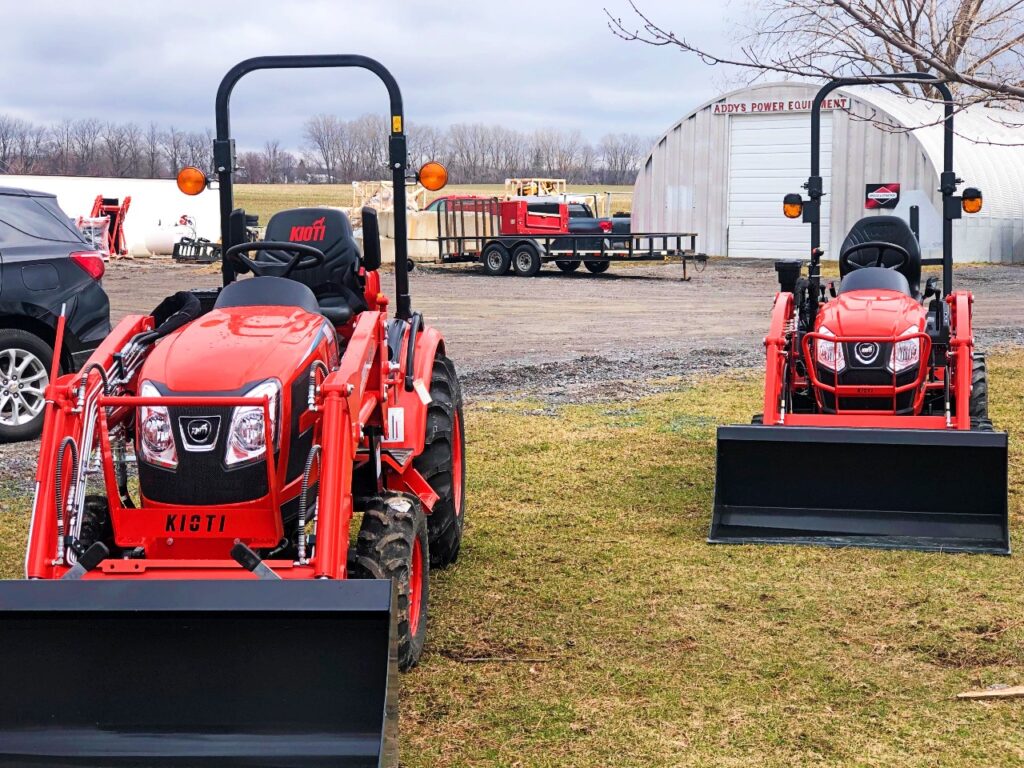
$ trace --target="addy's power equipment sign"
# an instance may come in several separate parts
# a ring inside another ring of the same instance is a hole
[[[896,208],[900,198],[900,183],[876,183],[866,185],[865,209],[873,210],[876,209],[891,209]]]
[[[728,115],[761,114],[804,112],[810,111],[813,103],[812,99],[790,99],[786,100],[742,101],[719,102],[713,105],[712,111],[713,115]],[[836,97],[824,99],[821,106],[822,110],[848,109],[850,105],[848,97]]]

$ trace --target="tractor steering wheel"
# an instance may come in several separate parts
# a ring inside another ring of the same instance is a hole
[[[853,246],[843,252],[840,258],[840,269],[844,274],[848,271],[866,268],[870,266],[887,268],[893,270],[898,270],[905,266],[910,260],[910,254],[904,247],[884,241],[867,241]],[[850,261],[850,255],[869,249],[878,249],[878,257],[874,265]],[[901,258],[897,263],[890,265],[883,264],[886,251],[891,251]]]
[[[294,271],[312,269],[323,265],[326,260],[324,253],[319,249],[312,246],[287,242],[271,241],[257,241],[234,245],[228,249],[224,255],[224,259],[253,273],[257,276],[270,276],[288,278]],[[244,255],[255,251],[260,253],[255,260]]]

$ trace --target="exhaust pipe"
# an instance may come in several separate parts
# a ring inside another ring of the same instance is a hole
[[[709,543],[743,543],[808,544],[1009,555],[1010,551],[1008,524],[1008,442],[1006,433],[979,431],[755,426],[719,426],[714,506]]]
[[[85,579],[68,581],[0,581],[0,645],[6,656],[0,668],[0,719],[0,765],[100,766],[397,766],[397,654],[391,581],[233,580],[202,581]]]

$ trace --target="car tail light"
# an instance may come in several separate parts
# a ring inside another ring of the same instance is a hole
[[[608,233],[613,231],[613,225],[611,221],[600,221],[599,226],[602,231]]]
[[[168,409],[162,406],[141,406],[138,412],[138,432],[139,446],[144,460],[151,464],[170,469],[177,468],[178,460]],[[152,383],[145,381],[141,385],[139,394],[143,397],[159,397],[160,393]]]
[[[898,373],[915,366],[920,362],[921,352],[921,338],[915,337],[898,341],[894,344],[892,353],[890,356],[889,367],[893,372]],[[911,326],[904,331],[903,336],[917,333],[919,329],[915,326]]]
[[[838,343],[827,339],[815,339],[815,350],[817,362],[827,369],[840,373],[845,369],[845,357],[842,343]],[[823,326],[819,329],[819,333],[825,336],[834,336],[830,329]]]
[[[102,254],[95,251],[77,252],[70,254],[70,259],[94,280],[100,280],[103,276],[105,272],[105,266]]]

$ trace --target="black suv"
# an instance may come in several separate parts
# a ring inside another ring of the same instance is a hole
[[[0,442],[34,438],[40,431],[43,418],[44,392],[49,380],[58,316],[65,305],[66,325],[61,363],[61,372],[77,371],[110,330],[109,302],[100,282],[104,272],[103,256],[85,241],[52,194],[0,187]]]

